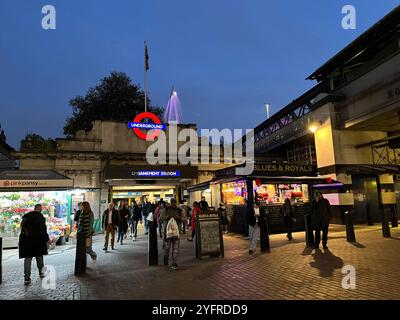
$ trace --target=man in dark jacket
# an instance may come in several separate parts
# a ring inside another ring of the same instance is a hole
[[[105,242],[103,250],[107,251],[108,247],[109,237],[111,233],[111,246],[113,251],[114,249],[115,235],[115,231],[117,227],[118,227],[120,222],[119,213],[115,208],[114,210],[114,203],[110,203],[108,209],[104,211],[102,218],[102,228],[104,229],[105,233]]]
[[[135,241],[137,236],[137,227],[139,222],[142,223],[142,217],[141,210],[136,201],[133,201],[132,213],[130,221],[131,227],[131,235],[133,239],[133,241]]]
[[[200,203],[199,201],[199,206],[201,211],[206,212],[208,211],[209,205],[204,196],[202,196],[201,199]]]
[[[142,199],[141,207],[142,211],[142,214],[144,221],[145,234],[147,235],[148,233],[148,227],[149,227],[147,218],[151,211],[152,212],[154,213],[154,209],[151,203],[148,201],[147,196],[143,196]]]
[[[49,241],[45,219],[41,212],[43,207],[39,204],[35,205],[34,210],[24,215],[21,224],[21,233],[19,239],[19,257],[20,259],[24,258],[24,265],[25,285],[29,285],[31,282],[30,275],[31,277],[31,266],[32,258],[35,257],[40,276],[41,278],[45,277],[43,255],[47,255],[47,244]]]
[[[125,236],[127,232],[128,228],[128,224],[130,217],[130,212],[127,206],[125,201],[121,201],[120,207],[119,210],[120,217],[120,221],[118,229],[118,235],[117,244],[120,240],[121,245],[123,245],[123,239]]]
[[[329,222],[331,214],[331,210],[329,201],[323,197],[322,192],[316,192],[316,197],[313,203],[312,207],[313,211],[312,218],[312,226],[315,231],[315,238],[314,249],[319,249],[319,246],[321,238],[321,230],[323,235],[322,237],[323,249],[327,249],[328,234]]]

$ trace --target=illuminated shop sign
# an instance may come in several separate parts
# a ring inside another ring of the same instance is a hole
[[[132,171],[132,176],[139,177],[180,177],[181,175],[180,171],[178,170],[171,171],[157,170],[141,170],[137,171]]]
[[[128,122],[128,128],[133,130],[136,135],[141,139],[146,140],[148,139],[152,140],[158,136],[162,130],[166,130],[166,124],[162,124],[159,118],[155,114],[148,112],[144,112],[139,114],[134,118],[133,122]],[[141,130],[153,130],[152,134],[145,133]],[[140,122],[144,119],[149,119],[154,122]]]

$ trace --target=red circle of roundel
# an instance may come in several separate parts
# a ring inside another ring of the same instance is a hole
[[[133,122],[139,122],[144,119],[148,118],[154,121],[155,124],[161,124],[161,122],[159,118],[154,114],[149,112],[144,112],[139,114],[134,118]],[[155,138],[160,134],[161,130],[157,129],[156,131],[155,129],[153,134],[148,134],[144,132],[143,132],[138,128],[134,128],[133,130],[136,135],[140,138],[144,140],[150,139],[154,139]]]

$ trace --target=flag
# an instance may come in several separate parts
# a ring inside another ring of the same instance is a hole
[[[146,40],[145,42],[145,71],[149,70],[149,61],[148,50]]]

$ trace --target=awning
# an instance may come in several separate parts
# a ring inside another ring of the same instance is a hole
[[[0,171],[0,189],[4,191],[5,190],[25,190],[46,189],[73,188],[73,180],[56,172],[52,171],[42,170],[6,170],[4,171]]]
[[[191,192],[202,191],[210,188],[210,182],[213,180],[209,181],[194,185],[187,188],[188,191]]]

